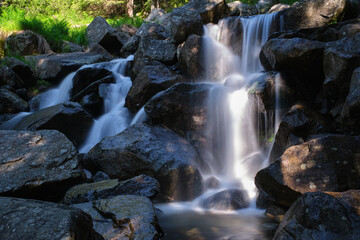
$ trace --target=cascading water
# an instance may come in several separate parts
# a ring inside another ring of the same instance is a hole
[[[256,192],[254,177],[257,171],[266,166],[270,146],[262,144],[259,140],[260,132],[265,132],[265,137],[273,136],[279,123],[279,111],[265,113],[261,116],[256,111],[259,99],[249,93],[249,88],[255,79],[261,76],[262,67],[260,63],[259,54],[262,46],[267,41],[276,18],[276,13],[244,18],[236,17],[220,20],[217,25],[209,24],[204,28],[205,34],[203,38],[205,49],[206,80],[214,83],[208,98],[208,125],[206,135],[211,144],[207,160],[212,172],[203,177],[215,176],[221,181],[219,189],[209,191],[188,205],[180,204],[159,207],[166,212],[170,212],[170,214],[160,217],[160,223],[164,225],[168,233],[167,239],[268,239],[266,230],[262,230],[263,224],[267,220],[262,218],[263,212],[250,207],[225,216],[223,212],[204,211],[199,205],[203,199],[208,197],[217,192],[227,188],[242,188],[254,199]],[[279,109],[279,103],[277,99],[275,109]],[[280,87],[276,86],[276,95]],[[261,125],[259,119],[264,119]],[[179,219],[184,219],[180,224]],[[212,231],[215,224],[216,230]],[[196,213],[194,209],[201,212]],[[276,85],[280,82],[276,80]]]
[[[262,69],[259,58],[259,54],[262,46],[269,37],[272,25],[277,14],[269,14],[246,18],[240,18],[243,36],[240,57],[231,51],[231,33],[230,28],[234,21],[239,21],[239,18],[231,18],[221,20],[218,25],[210,25],[206,26],[204,39],[206,52],[211,52],[207,57],[207,80],[217,83],[210,92],[208,103],[208,138],[212,140],[212,146],[211,151],[216,164],[212,166],[212,174],[222,181],[222,187],[227,187],[240,182],[242,186],[249,194],[253,198],[256,194],[256,188],[254,184],[254,177],[257,171],[261,169],[266,163],[266,152],[260,144],[258,140],[258,131],[256,123],[256,115],[254,111],[256,104],[256,99],[248,94],[248,88],[254,78],[258,77]],[[268,129],[275,129],[273,124],[265,124]]]
[[[105,100],[105,112],[100,118],[96,120],[93,126],[85,143],[78,151],[83,153],[87,152],[103,138],[107,136],[111,136],[121,132],[129,126],[131,118],[130,119],[131,115],[127,108],[125,108],[125,100],[126,96],[132,85],[132,82],[130,78],[125,76],[126,65],[129,61],[133,60],[133,56],[131,56],[126,59],[120,59],[116,60],[116,64],[109,70],[112,71],[117,83],[112,84],[103,85],[100,91],[102,96]]]

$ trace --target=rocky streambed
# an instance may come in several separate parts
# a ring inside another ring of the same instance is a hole
[[[269,36],[256,57],[260,58],[262,73],[246,82],[247,95],[257,103],[249,113],[259,116],[254,123],[258,128],[255,142],[262,153],[251,158],[251,164],[262,166],[252,177],[257,187],[256,206],[264,211],[269,220],[249,226],[261,229],[267,225],[264,236],[275,239],[360,239],[360,113],[360,3],[352,0],[305,0],[290,6],[277,5],[270,0],[271,9],[266,5],[249,6],[235,2],[228,4],[220,0],[193,1],[168,13],[154,12],[138,30],[115,29],[99,16],[86,28],[89,45],[85,52],[73,45],[71,53],[53,53],[43,37],[29,31],[15,33],[5,41],[7,55],[0,63],[0,224],[0,239],[159,239],[180,234],[185,239],[206,239],[226,237],[237,239],[255,239],[251,232],[241,233],[247,226],[240,212],[230,221],[225,217],[205,212],[214,209],[223,211],[247,208],[250,204],[246,186],[241,181],[228,183],[226,190],[221,178],[212,174],[216,171],[226,178],[228,174],[222,164],[226,156],[218,145],[226,145],[226,136],[232,131],[209,131],[209,122],[213,120],[211,100],[217,86],[226,87],[231,92],[239,90],[239,77],[216,83],[224,72],[216,71],[220,57],[209,54],[204,24],[227,24],[227,38],[217,40],[226,46],[225,55],[241,56],[246,49],[243,44],[246,27],[240,18],[263,12],[274,11]],[[126,125],[120,132],[108,134],[88,151],[79,154],[79,149],[84,145],[91,129],[107,109],[113,86],[120,86],[130,79],[132,84],[122,98],[113,101],[122,103],[114,111],[125,119]],[[195,222],[202,220],[192,212],[184,212],[183,219],[193,219],[195,227],[176,234],[177,222],[155,208],[154,204],[193,200],[210,191],[216,191],[215,195],[204,199],[199,203],[212,227],[221,229],[214,235],[203,234],[208,230]],[[54,88],[71,73],[70,83],[62,98],[66,100],[45,106],[41,103],[54,93],[42,88],[40,94],[34,97],[34,87],[45,81]],[[269,118],[275,121],[276,110],[283,112],[278,125],[266,126]],[[12,58],[11,54],[24,56],[25,62]],[[251,140],[237,146],[251,148]],[[234,109],[239,109],[244,99],[240,99]],[[265,155],[268,162],[263,165],[259,164]],[[127,59],[120,63],[113,58]],[[237,225],[242,226],[239,231],[234,231]],[[277,128],[273,136],[268,134]],[[219,111],[225,111],[221,104]]]

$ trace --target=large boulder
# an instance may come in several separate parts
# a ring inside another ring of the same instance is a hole
[[[79,185],[77,185],[68,190],[63,200],[63,203],[68,204],[74,204],[79,203],[88,202],[101,199],[108,199],[114,197],[118,195],[135,195],[144,196],[150,198],[154,198],[159,191],[160,186],[157,180],[145,175],[141,175],[127,180],[121,181],[117,179],[105,180],[93,183],[86,183]]]
[[[207,108],[206,104],[209,92],[212,86],[211,84],[203,83],[194,84],[192,83],[179,83],[168,89],[155,95],[145,106],[145,111],[151,122],[155,124],[162,123],[183,137],[187,137],[191,131],[200,132],[204,130],[206,124]]]
[[[67,103],[59,104],[51,107],[45,108],[39,111],[33,113],[23,118],[20,122],[15,128],[17,130],[28,130],[32,131],[46,129],[54,129],[64,133],[77,147],[84,141],[87,136],[89,130],[93,123],[93,120],[89,113],[84,110],[79,103],[67,102]]]
[[[165,11],[164,10],[160,8],[155,8],[157,9],[153,9],[150,13],[146,18],[145,20],[144,18],[144,22],[155,22],[157,19],[165,14]]]
[[[202,42],[204,41],[200,35],[191,34],[184,43],[179,46],[178,53],[178,60],[182,69],[184,70],[187,75],[195,79],[197,78],[201,78],[203,76],[205,68],[202,57],[203,51],[204,51]]]
[[[200,204],[203,208],[219,210],[226,210],[224,211],[236,210],[249,207],[250,201],[250,200],[248,195],[246,191],[237,189],[228,189],[219,192],[207,198],[203,199],[200,203]]]
[[[165,90],[175,84],[181,82],[185,82],[186,80],[184,77],[172,71],[167,67],[162,64],[146,66],[137,74],[136,78],[133,83],[126,98],[126,104],[125,106],[133,112],[136,112],[153,96],[159,92]]]
[[[344,100],[346,97],[348,92],[352,74],[355,69],[360,65],[360,33],[342,39],[334,42],[328,43],[325,49],[324,54],[324,66],[325,80],[323,85],[325,97],[329,100],[330,107],[338,100]]]
[[[360,120],[360,68],[356,68],[352,75],[352,79],[351,80],[349,93],[344,104],[341,114],[342,118],[342,121],[344,124],[349,126],[357,131],[359,131],[360,129],[358,124]]]
[[[176,49],[175,45],[165,40],[157,40],[145,38],[143,38],[140,42],[139,47],[135,55],[135,62],[143,58],[148,58],[151,60],[159,61],[166,64],[172,64],[175,62],[176,58]]]
[[[15,113],[21,112],[25,111],[29,109],[28,103],[14,93],[6,89],[2,88],[0,88],[0,114]]]
[[[169,15],[164,15],[163,17],[167,16],[165,21],[161,24],[167,28],[170,33],[172,41],[177,45],[185,41],[189,35],[193,34],[202,35],[203,31],[203,24],[202,19],[198,12],[193,8],[189,8],[185,6],[173,9]]]
[[[49,45],[45,39],[41,36],[29,30],[17,32],[9,36],[5,41],[5,54],[9,56],[20,56],[38,54],[48,54],[53,53]]]
[[[16,131],[0,130],[0,165],[0,189],[1,195],[14,196],[50,200],[60,200],[67,189],[82,180],[82,173],[78,165],[77,152],[73,144],[62,134],[54,130],[44,130],[35,132],[23,131]]]
[[[229,16],[244,16],[242,17],[257,15],[259,12],[256,6],[243,3],[242,3],[239,1],[233,1],[235,2],[228,3],[228,6]]]
[[[297,90],[296,92],[300,97],[312,100],[317,94],[321,87],[324,80],[323,69],[323,55],[325,44],[321,42],[308,40],[301,38],[293,38],[289,39],[270,39],[263,47],[260,56],[261,61],[266,70],[271,71],[269,70],[279,71],[288,83],[290,87]]]
[[[158,240],[162,235],[162,231],[158,223],[154,207],[149,199],[143,196],[123,195],[109,199],[105,199],[91,202],[92,203],[77,204],[73,206],[76,207],[91,215],[93,221],[94,229],[102,235],[107,240],[115,239],[136,240]]]
[[[281,18],[283,18],[284,30],[291,30],[301,28],[307,28],[324,26],[337,21],[341,21],[345,14],[347,0],[303,0],[305,1],[300,1],[293,5],[291,7],[279,12]]]
[[[117,30],[110,26],[104,18],[98,16],[87,26],[86,32],[87,38],[90,46],[96,43],[100,45],[110,53],[115,55],[119,55],[121,49],[129,39],[131,37],[126,33]]]
[[[287,212],[276,233],[273,240],[317,239],[336,240],[338,239],[355,240],[360,238],[360,216],[357,210],[360,204],[359,199],[359,191],[353,191],[347,194],[349,195],[354,194],[350,202],[340,198],[337,199],[325,193],[318,192],[310,193],[306,193],[293,203],[291,207]]]
[[[324,119],[321,114],[318,113],[307,105],[303,103],[297,103],[292,106],[282,119],[275,137],[274,145],[273,146],[269,158],[269,162],[272,163],[276,160],[282,156],[286,149],[294,145],[304,143],[309,136],[314,134],[318,134],[325,131],[324,123],[325,123]]]
[[[360,137],[347,136],[343,135],[326,135],[310,140],[302,144],[288,148],[280,158],[269,166],[256,174],[255,183],[258,188],[263,190],[267,193],[279,203],[286,206],[290,206],[300,195],[306,192],[323,191],[345,191],[351,189],[358,189],[360,186],[360,172],[358,168],[360,161],[359,155],[360,149]]]
[[[87,153],[86,161],[91,165],[96,167],[96,171],[102,171],[107,174],[112,178],[127,179],[142,174],[146,174],[157,179],[160,184],[160,192],[165,196],[173,200],[190,200],[199,195],[203,189],[203,183],[202,178],[197,168],[197,164],[200,160],[196,150],[185,140],[163,126],[149,126],[145,124],[134,124],[119,134],[114,136],[105,138]]]
[[[87,52],[76,52],[72,53],[65,53],[53,55],[42,55],[26,56],[25,59],[27,61],[33,66],[35,67],[35,78],[42,79],[56,82],[62,80],[65,76],[81,67],[81,66],[110,60],[105,55]]]
[[[7,66],[18,78],[19,82],[17,82],[17,88],[25,87],[29,87],[33,86],[36,82],[34,77],[33,76],[33,72],[29,65],[15,58],[9,57],[5,57],[0,61],[0,65],[3,66]]]
[[[203,24],[212,23],[216,23],[224,16],[226,9],[227,11],[227,6],[225,0],[191,0],[191,1],[183,7],[186,9],[193,9],[198,13],[199,13],[202,19],[203,23]]]
[[[92,218],[81,210],[63,205],[53,203],[34,200],[14,198],[4,197],[0,197],[0,239],[45,240],[51,239],[56,240],[66,239],[69,240],[101,240],[103,239],[93,228]]]

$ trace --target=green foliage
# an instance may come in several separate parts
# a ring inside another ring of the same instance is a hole
[[[137,27],[137,28],[141,26],[143,22],[143,19],[138,16],[136,16],[132,18],[130,17],[123,17],[112,19],[107,19],[107,21],[111,26],[115,28],[119,27],[124,24],[132,25],[133,26]]]
[[[296,2],[300,1],[298,0],[281,0],[280,3],[292,5],[293,4]]]

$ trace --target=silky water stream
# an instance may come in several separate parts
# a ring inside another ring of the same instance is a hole
[[[260,134],[265,139],[272,139],[279,125],[280,113],[279,100],[275,101],[275,110],[261,113],[255,110],[259,101],[256,97],[249,94],[249,89],[253,82],[263,74],[259,56],[261,48],[276,27],[277,14],[275,13],[244,18],[234,17],[220,20],[218,24],[208,24],[204,29],[203,43],[205,47],[204,54],[206,73],[205,81],[213,83],[208,99],[208,119],[206,136],[212,143],[209,149],[207,162],[211,169],[210,173],[203,174],[204,179],[216,177],[220,183],[219,188],[210,190],[190,203],[176,203],[157,206],[165,213],[160,216],[160,223],[165,231],[165,239],[236,239],[240,240],[271,239],[271,230],[265,226],[273,226],[272,222],[264,216],[264,211],[256,209],[255,202],[257,192],[254,182],[254,177],[259,170],[266,166],[268,157],[272,144],[259,138]],[[229,188],[238,188],[246,191],[252,201],[248,208],[235,211],[223,211],[202,209],[199,204],[204,198]],[[279,99],[278,94],[279,76],[275,79],[276,99]]]
[[[211,140],[212,144],[207,154],[210,171],[203,175],[204,180],[211,177],[218,179],[220,184],[218,188],[207,192],[192,202],[161,204],[156,205],[161,211],[158,218],[165,233],[164,239],[237,239],[241,240],[272,239],[267,227],[273,223],[264,216],[264,211],[256,209],[255,200],[257,192],[254,183],[254,177],[257,171],[266,166],[271,145],[259,140],[261,134],[264,139],[273,137],[279,123],[279,104],[277,99],[275,111],[259,113],[255,110],[259,100],[249,93],[249,88],[255,79],[261,75],[262,68],[259,58],[261,48],[274,28],[277,17],[275,13],[244,18],[234,17],[220,20],[218,24],[208,24],[204,29],[203,43],[205,47],[204,56],[206,71],[205,81],[213,84],[208,100],[208,121],[205,135]],[[125,107],[125,98],[132,85],[131,79],[125,75],[127,62],[134,60],[132,55],[126,59],[117,59],[107,63],[101,63],[83,66],[82,68],[105,68],[112,72],[116,82],[112,84],[105,84],[100,87],[100,94],[104,99],[105,113],[96,120],[85,142],[78,152],[87,152],[104,137],[117,134],[125,129],[131,124],[144,119],[145,114],[143,107],[134,117]],[[203,198],[229,188],[240,188],[246,191],[252,200],[249,208],[236,211],[217,211],[201,208],[199,204]],[[73,78],[77,72],[73,72],[64,79],[58,88],[50,90],[41,95],[40,103],[37,110],[68,101]],[[12,129],[22,118],[31,113],[20,113],[15,117],[1,125],[0,129]]]

